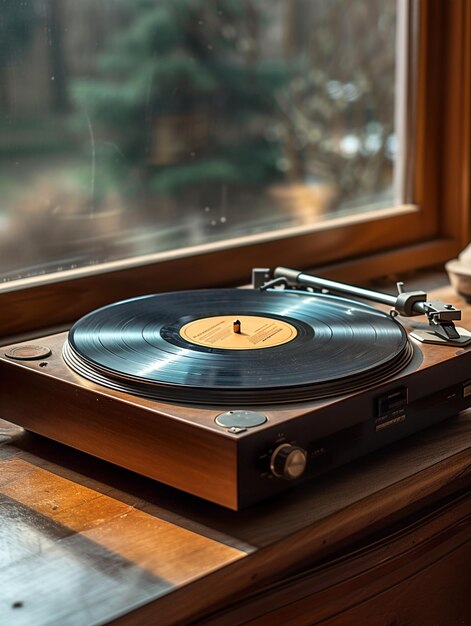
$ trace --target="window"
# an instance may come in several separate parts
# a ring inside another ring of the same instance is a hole
[[[22,3],[5,0],[2,19],[0,159],[0,243],[3,311],[7,311],[6,333],[27,327],[39,308],[48,315],[39,322],[48,325],[75,319],[81,312],[117,298],[156,290],[246,280],[251,265],[289,264],[304,267],[349,261],[351,276],[365,274],[365,254],[379,255],[370,274],[409,265],[444,260],[456,251],[465,237],[458,211],[467,190],[449,190],[441,172],[466,154],[466,134],[460,138],[452,114],[463,119],[466,93],[464,45],[469,45],[469,9],[465,2],[386,0],[240,0],[182,2],[137,0],[28,0]],[[25,315],[24,302],[35,302],[35,309]]]

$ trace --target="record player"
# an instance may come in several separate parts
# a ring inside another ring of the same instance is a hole
[[[423,291],[406,292],[401,283],[395,296],[327,280],[286,268],[253,270],[253,289],[216,289],[158,294],[119,302],[91,312],[76,322],[69,332],[3,347],[0,356],[0,415],[24,428],[226,507],[237,510],[296,485],[458,413],[471,404],[471,333],[455,325],[462,312],[452,304],[429,300]],[[471,318],[462,322],[471,327]]]

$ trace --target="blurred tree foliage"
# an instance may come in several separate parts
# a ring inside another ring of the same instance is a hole
[[[276,119],[278,107],[276,95],[290,76],[284,61],[263,60],[259,53],[258,29],[265,18],[260,8],[262,3],[249,0],[120,0],[127,26],[115,36],[98,58],[96,78],[75,80],[73,93],[80,110],[86,111],[90,127],[104,139],[108,138],[119,148],[120,160],[114,152],[114,171],[121,177],[131,173],[154,192],[171,194],[183,190],[207,190],[222,183],[243,185],[260,184],[278,175],[281,146],[278,139],[267,136],[266,128]]]
[[[37,16],[33,0],[0,0],[0,101],[2,109],[8,112],[10,107],[7,82],[5,73],[8,65],[31,41]]]
[[[285,53],[288,59],[303,57],[307,71],[292,79],[289,90],[284,90],[277,100],[285,116],[278,133],[286,147],[288,171],[292,179],[307,181],[311,178],[331,182],[336,191],[334,203],[337,208],[344,206],[349,207],[382,199],[380,194],[391,188],[392,165],[397,149],[395,126],[396,0],[356,0],[347,4],[345,0],[287,0],[285,19]]]

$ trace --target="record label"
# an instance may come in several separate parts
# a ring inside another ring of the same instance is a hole
[[[253,350],[273,347],[288,343],[297,336],[297,329],[289,323],[276,319],[267,317],[247,315],[218,316],[201,318],[185,324],[180,330],[180,336],[191,343],[202,346],[231,350]],[[238,328],[238,332],[234,329]]]

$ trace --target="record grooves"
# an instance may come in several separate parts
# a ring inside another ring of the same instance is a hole
[[[81,319],[73,326],[64,347],[64,359],[71,368],[86,378],[104,386],[159,400],[200,404],[255,405],[313,400],[367,388],[389,378],[405,367],[412,357],[412,347],[402,326],[386,314],[360,302],[328,295],[292,291],[219,289],[166,293],[120,302],[95,311]],[[228,319],[241,317],[243,327],[252,324],[250,333],[243,337],[231,335],[227,328]],[[195,331],[190,330],[195,320]]]

